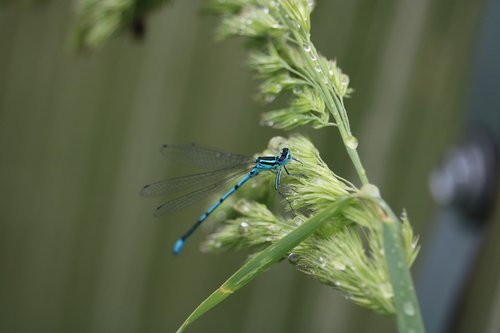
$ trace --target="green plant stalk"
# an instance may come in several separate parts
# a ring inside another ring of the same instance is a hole
[[[228,297],[236,291],[244,286],[274,263],[280,260],[290,251],[319,228],[322,225],[336,216],[340,212],[351,202],[352,197],[345,197],[338,200],[335,204],[314,216],[284,237],[269,246],[254,256],[237,271],[194,310],[177,331],[177,333],[182,333],[195,320]]]
[[[348,154],[351,159],[362,184],[365,185],[370,184],[365,170],[362,164],[358,153],[356,148],[349,147],[347,140],[352,137],[353,137],[350,131],[350,129],[346,129],[339,127],[339,130]],[[337,111],[340,107],[346,114],[346,111],[343,104],[340,103],[337,96],[333,95],[333,100],[336,106],[334,109],[328,102],[327,105],[328,107],[337,122],[340,117],[339,111]]]
[[[425,332],[422,319],[420,313],[420,308],[407,262],[404,255],[401,227],[398,219],[392,210],[381,197],[378,201],[390,218],[383,225],[384,241],[384,247],[388,269],[394,294],[394,300],[397,320],[397,324],[399,332],[409,332],[416,333]],[[357,151],[356,147],[350,147],[349,141],[353,138],[349,127],[345,126],[345,122],[340,113],[346,114],[345,107],[333,90],[323,82],[323,78],[314,69],[314,64],[310,55],[304,54],[310,68],[309,73],[315,76],[314,81],[324,99],[326,105],[337,123],[340,134],[349,156],[363,185],[369,184],[369,181]],[[311,42],[308,36],[302,36],[296,33],[295,38],[299,41],[305,41],[311,48],[310,52],[317,60],[317,64],[320,65],[323,73],[328,73],[328,69],[324,67],[314,46]]]
[[[394,301],[396,312],[398,331],[401,333],[405,332],[420,333],[425,331],[420,313],[420,309],[417,297],[413,285],[413,281],[406,261],[402,244],[402,235],[399,220],[391,209],[382,198],[379,199],[384,209],[391,218],[383,225],[384,242],[384,249],[390,278],[394,294]],[[357,149],[349,147],[347,140],[351,137],[350,131],[342,126],[338,126],[343,142],[363,185],[369,184],[365,170],[362,164]],[[339,123],[340,115],[337,108],[340,103],[331,104],[331,100],[337,99],[336,95],[333,97],[327,92],[323,91],[323,94],[330,95],[326,100],[326,104],[337,123]],[[322,88],[326,85],[321,84]]]
[[[315,76],[315,85],[319,90],[338,127],[340,134],[346,149],[349,156],[363,185],[370,184],[365,170],[361,162],[357,149],[350,146],[349,141],[353,137],[347,122],[341,117],[340,112],[347,114],[344,106],[336,95],[332,88],[323,83],[323,79],[315,69],[313,61],[310,55],[313,55],[317,60],[317,64],[321,67],[322,73],[326,73],[328,76],[328,68],[325,68],[314,45],[311,42],[309,36],[303,34],[295,33],[294,36],[302,50],[302,45],[310,45],[310,54],[305,53],[305,57],[309,66],[309,74]]]

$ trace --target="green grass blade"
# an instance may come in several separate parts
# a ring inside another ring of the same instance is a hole
[[[311,218],[299,227],[254,256],[247,262],[213,293],[196,308],[177,331],[177,333],[184,332],[188,326],[203,314],[221,302],[233,293],[245,285],[253,279],[259,274],[263,272],[272,264],[283,258],[288,252],[309,236],[323,224],[327,221],[331,221],[339,212],[341,212],[351,199],[350,197],[344,197],[336,202],[330,207],[324,210]]]
[[[382,199],[381,204],[389,215],[387,220],[383,224],[384,250],[388,267],[389,274],[394,294],[394,302],[396,313],[398,332],[403,333],[409,332],[416,333],[424,333],[425,331],[420,313],[420,309],[405,255],[405,251],[403,247],[401,228],[399,221],[387,204]]]

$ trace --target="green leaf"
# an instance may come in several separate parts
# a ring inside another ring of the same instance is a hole
[[[254,256],[237,271],[213,293],[196,308],[177,331],[177,333],[184,332],[189,325],[202,315],[221,302],[233,293],[248,283],[258,275],[266,270],[269,266],[283,258],[291,250],[317,230],[321,226],[326,222],[330,221],[338,215],[352,199],[351,197],[343,197],[321,212],[311,218],[284,237],[269,246],[265,249]]]
[[[402,241],[402,233],[400,221],[393,213],[389,206],[381,199],[380,203],[388,215],[383,224],[384,250],[388,267],[389,274],[394,294],[394,303],[396,311],[397,324],[399,332],[408,332],[421,333],[425,332],[418,302],[408,266]]]

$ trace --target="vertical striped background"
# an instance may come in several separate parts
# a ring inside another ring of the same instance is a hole
[[[170,174],[158,150],[162,143],[184,143],[195,141],[233,151],[250,154],[263,149],[270,136],[286,134],[257,126],[262,106],[253,99],[256,84],[244,67],[246,54],[239,39],[215,44],[212,37],[217,20],[201,14],[199,1],[176,1],[148,17],[146,41],[138,42],[123,34],[95,52],[75,56],[65,47],[72,18],[72,6],[65,1],[52,0],[33,7],[12,3],[0,5],[0,332],[173,332],[188,314],[203,299],[230,275],[244,259],[244,254],[204,255],[196,250],[203,233],[196,235],[180,258],[170,256],[170,245],[200,212],[188,211],[176,218],[153,219],[152,210],[160,202],[137,195],[142,185]],[[406,207],[417,231],[425,243],[426,227],[434,209],[427,188],[427,177],[443,151],[460,131],[469,82],[470,66],[482,5],[481,1],[452,0],[430,1],[335,0],[320,1],[313,16],[313,39],[321,53],[337,59],[356,91],[347,106],[367,172],[396,210]],[[282,262],[194,324],[190,332],[393,332],[393,322],[349,303],[339,293],[299,274]],[[479,274],[490,274],[485,278],[475,277],[474,293],[468,294],[470,310],[463,313],[463,333],[498,328],[493,306],[500,303],[499,268],[493,277],[484,267],[498,264],[498,246],[488,245]],[[334,129],[308,132],[331,167],[341,175],[356,179]]]

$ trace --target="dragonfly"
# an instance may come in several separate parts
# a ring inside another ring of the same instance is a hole
[[[275,190],[290,204],[284,195],[280,192],[281,178],[283,170],[289,175],[295,175],[290,173],[286,166],[291,160],[299,161],[293,157],[289,148],[283,147],[277,156],[262,156],[254,158],[243,155],[224,152],[194,144],[186,145],[170,145],[164,144],[160,150],[168,159],[172,159],[174,163],[189,164],[202,168],[211,169],[211,171],[167,179],[149,184],[143,187],[141,194],[146,197],[172,194],[184,191],[189,191],[188,193],[170,200],[156,208],[154,215],[158,217],[175,212],[196,202],[212,192],[222,189],[232,183],[237,182],[205,211],[199,218],[175,243],[173,247],[173,255],[178,255],[184,247],[186,241],[207,218],[229,197],[248,181],[264,171],[269,171],[275,173]]]

